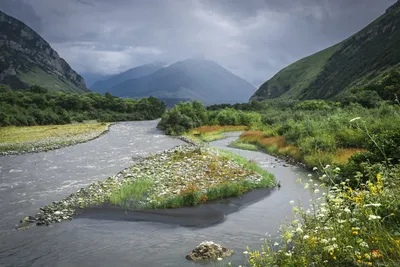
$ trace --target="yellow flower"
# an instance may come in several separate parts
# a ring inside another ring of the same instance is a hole
[[[354,235],[358,235],[358,231],[352,231],[353,236]]]

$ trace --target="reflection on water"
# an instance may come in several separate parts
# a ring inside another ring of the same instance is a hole
[[[307,175],[304,170],[294,166],[284,167],[281,161],[263,153],[233,149],[225,146],[236,137],[210,143],[212,146],[229,150],[256,161],[264,168],[276,175],[282,186],[279,190],[274,190],[265,198],[259,201],[228,215],[222,223],[205,228],[187,228],[174,225],[151,222],[107,220],[80,218],[47,227],[34,227],[26,231],[17,231],[12,228],[22,216],[35,213],[39,207],[64,197],[88,184],[113,174],[130,165],[133,156],[158,152],[172,147],[182,142],[163,135],[155,128],[157,121],[121,123],[112,127],[110,133],[90,142],[58,150],[45,153],[0,157],[0,227],[0,265],[11,266],[178,266],[214,266],[214,264],[195,264],[186,260],[185,255],[203,240],[212,240],[237,251],[230,260],[235,264],[241,264],[244,260],[242,252],[247,245],[256,249],[261,243],[266,232],[275,235],[279,226],[286,218],[291,216],[290,200],[298,200],[307,205],[311,193],[296,183],[296,179]]]

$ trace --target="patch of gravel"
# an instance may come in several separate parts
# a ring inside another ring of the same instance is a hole
[[[139,160],[129,167],[103,181],[93,183],[62,200],[48,205],[40,209],[38,213],[34,216],[29,216],[22,219],[17,227],[18,229],[25,228],[32,225],[48,225],[65,220],[69,220],[86,207],[91,207],[105,203],[107,203],[111,192],[119,188],[125,183],[129,183],[139,179],[148,179],[150,176],[154,181],[154,185],[145,198],[139,201],[140,205],[156,204],[163,199],[175,196],[188,187],[194,185],[200,190],[204,191],[216,184],[220,183],[240,181],[245,179],[250,181],[257,182],[261,181],[262,176],[252,171],[247,170],[233,161],[223,157],[220,152],[212,149],[206,146],[192,145],[181,145],[171,149]]]

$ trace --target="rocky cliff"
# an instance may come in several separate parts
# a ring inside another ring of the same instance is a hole
[[[51,91],[61,91],[81,93],[88,91],[83,78],[72,69],[65,60],[60,57],[42,37],[29,27],[22,22],[0,11],[0,84],[4,84],[9,86],[13,89],[23,89],[35,84],[46,88]]]

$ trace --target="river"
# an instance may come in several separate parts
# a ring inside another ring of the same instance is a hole
[[[231,133],[229,138],[210,143],[211,146],[231,151],[256,161],[262,167],[275,175],[282,185],[280,189],[274,189],[262,199],[228,215],[221,223],[205,228],[193,228],[163,223],[113,220],[97,220],[83,217],[45,227],[33,227],[24,231],[13,230],[15,226],[23,216],[35,214],[40,207],[62,198],[95,181],[104,179],[129,166],[135,156],[144,156],[171,148],[182,143],[181,141],[164,135],[156,129],[157,121],[119,123],[112,126],[109,133],[89,142],[48,152],[0,157],[0,266],[131,266],[216,266],[212,263],[196,264],[185,259],[186,254],[204,240],[211,240],[237,251],[230,259],[234,266],[244,263],[245,259],[242,253],[248,244],[253,249],[259,248],[266,233],[276,236],[279,225],[292,216],[290,200],[300,201],[303,205],[308,205],[311,194],[296,182],[297,178],[307,178],[307,172],[301,168],[287,164],[276,158],[259,152],[240,150],[226,147],[229,142],[237,138],[237,133]]]

